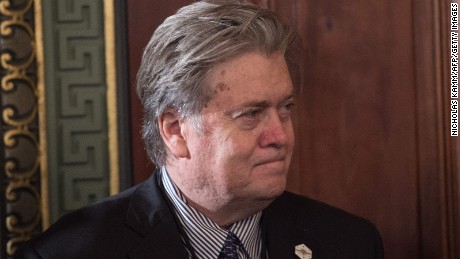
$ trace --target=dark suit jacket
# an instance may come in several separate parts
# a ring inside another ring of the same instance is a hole
[[[147,181],[117,195],[96,204],[86,207],[64,216],[43,234],[21,246],[13,258],[53,258],[66,259],[79,258],[90,259],[94,258],[107,259],[127,258],[138,259],[175,259],[188,258],[176,224],[173,215],[158,184],[156,177],[152,176]],[[376,228],[368,221],[322,203],[286,192],[263,211],[262,228],[269,257],[275,259],[298,258],[294,253],[294,247],[299,244],[304,244],[312,250],[314,259],[349,259],[383,258],[382,244]]]

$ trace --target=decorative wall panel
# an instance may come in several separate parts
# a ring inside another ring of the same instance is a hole
[[[0,245],[0,258],[9,258],[20,244],[35,234],[41,232],[40,211],[40,169],[38,119],[38,97],[35,59],[33,1],[12,1],[0,1],[0,57],[1,65],[0,74],[1,78],[0,99],[1,122],[0,127],[0,180],[1,184],[0,207]]]
[[[124,2],[111,0],[96,1],[90,0],[0,0],[0,258],[11,258],[19,245],[39,234],[62,215],[105,197],[131,185],[128,168],[130,164],[127,135],[126,116],[127,98],[125,86],[126,77],[116,71],[125,67],[121,65],[124,58],[124,32],[115,34],[115,27],[124,30]],[[123,171],[120,183],[120,167]],[[125,157],[121,162],[119,155]]]
[[[110,175],[108,141],[108,126],[106,93],[107,89],[105,69],[104,14],[104,8],[103,1],[85,0],[43,0],[45,67],[47,109],[49,185],[49,195],[50,221],[53,222],[62,215],[109,195],[110,191],[109,181]]]

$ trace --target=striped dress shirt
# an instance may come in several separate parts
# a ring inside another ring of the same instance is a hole
[[[191,258],[205,259],[216,259],[219,255],[229,231],[233,232],[241,241],[243,246],[238,252],[239,258],[244,259],[255,259],[261,257],[262,241],[260,223],[262,212],[257,213],[243,220],[233,223],[231,227],[227,230],[220,227],[210,219],[190,206],[188,204],[185,198],[178,188],[173,182],[169,176],[165,167],[158,172],[161,173],[160,179],[161,179],[167,195],[174,207],[176,215],[186,236],[181,236],[184,244]],[[195,251],[190,251],[189,246]]]

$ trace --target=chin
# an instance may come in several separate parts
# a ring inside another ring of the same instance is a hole
[[[263,200],[273,200],[280,196],[285,190],[286,188],[286,179],[284,176],[282,179],[278,179],[276,182],[266,183],[265,188],[261,188],[260,193],[260,199]]]

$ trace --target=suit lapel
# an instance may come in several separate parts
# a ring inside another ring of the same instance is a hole
[[[135,259],[148,258],[188,258],[188,254],[183,245],[174,217],[165,200],[157,181],[156,172],[147,181],[140,185],[133,195],[127,214],[126,222],[131,228],[142,236],[139,243],[129,254],[129,258]]]
[[[140,185],[133,195],[128,209],[126,221],[127,225],[139,234],[141,238],[138,245],[129,254],[129,258],[134,259],[139,259],[154,258],[158,259],[181,258],[188,258],[188,254],[183,244],[173,213],[168,206],[166,201],[159,187],[156,173],[147,181]],[[264,211],[262,219],[262,231],[269,258],[298,258],[295,254],[295,245],[304,244],[315,252],[321,249],[321,244],[311,232],[308,221],[308,217],[296,215],[289,210],[289,199],[285,199],[283,194],[267,208]]]
[[[188,258],[188,255],[182,243],[181,237],[179,235],[174,221],[165,219],[158,224],[150,231],[134,250],[129,253],[129,258],[134,259],[142,259],[153,258],[157,259],[182,258]]]
[[[279,206],[281,204],[285,206],[288,201],[281,197],[274,201],[269,207],[265,209],[262,219],[262,230],[264,234],[266,247],[267,249],[269,258],[298,258],[295,254],[295,245],[304,244],[311,249],[318,246],[317,240],[315,240],[315,236],[311,233],[309,228],[305,226],[305,222],[299,222],[299,217],[288,210],[285,207]],[[284,200],[281,203],[280,200]]]

